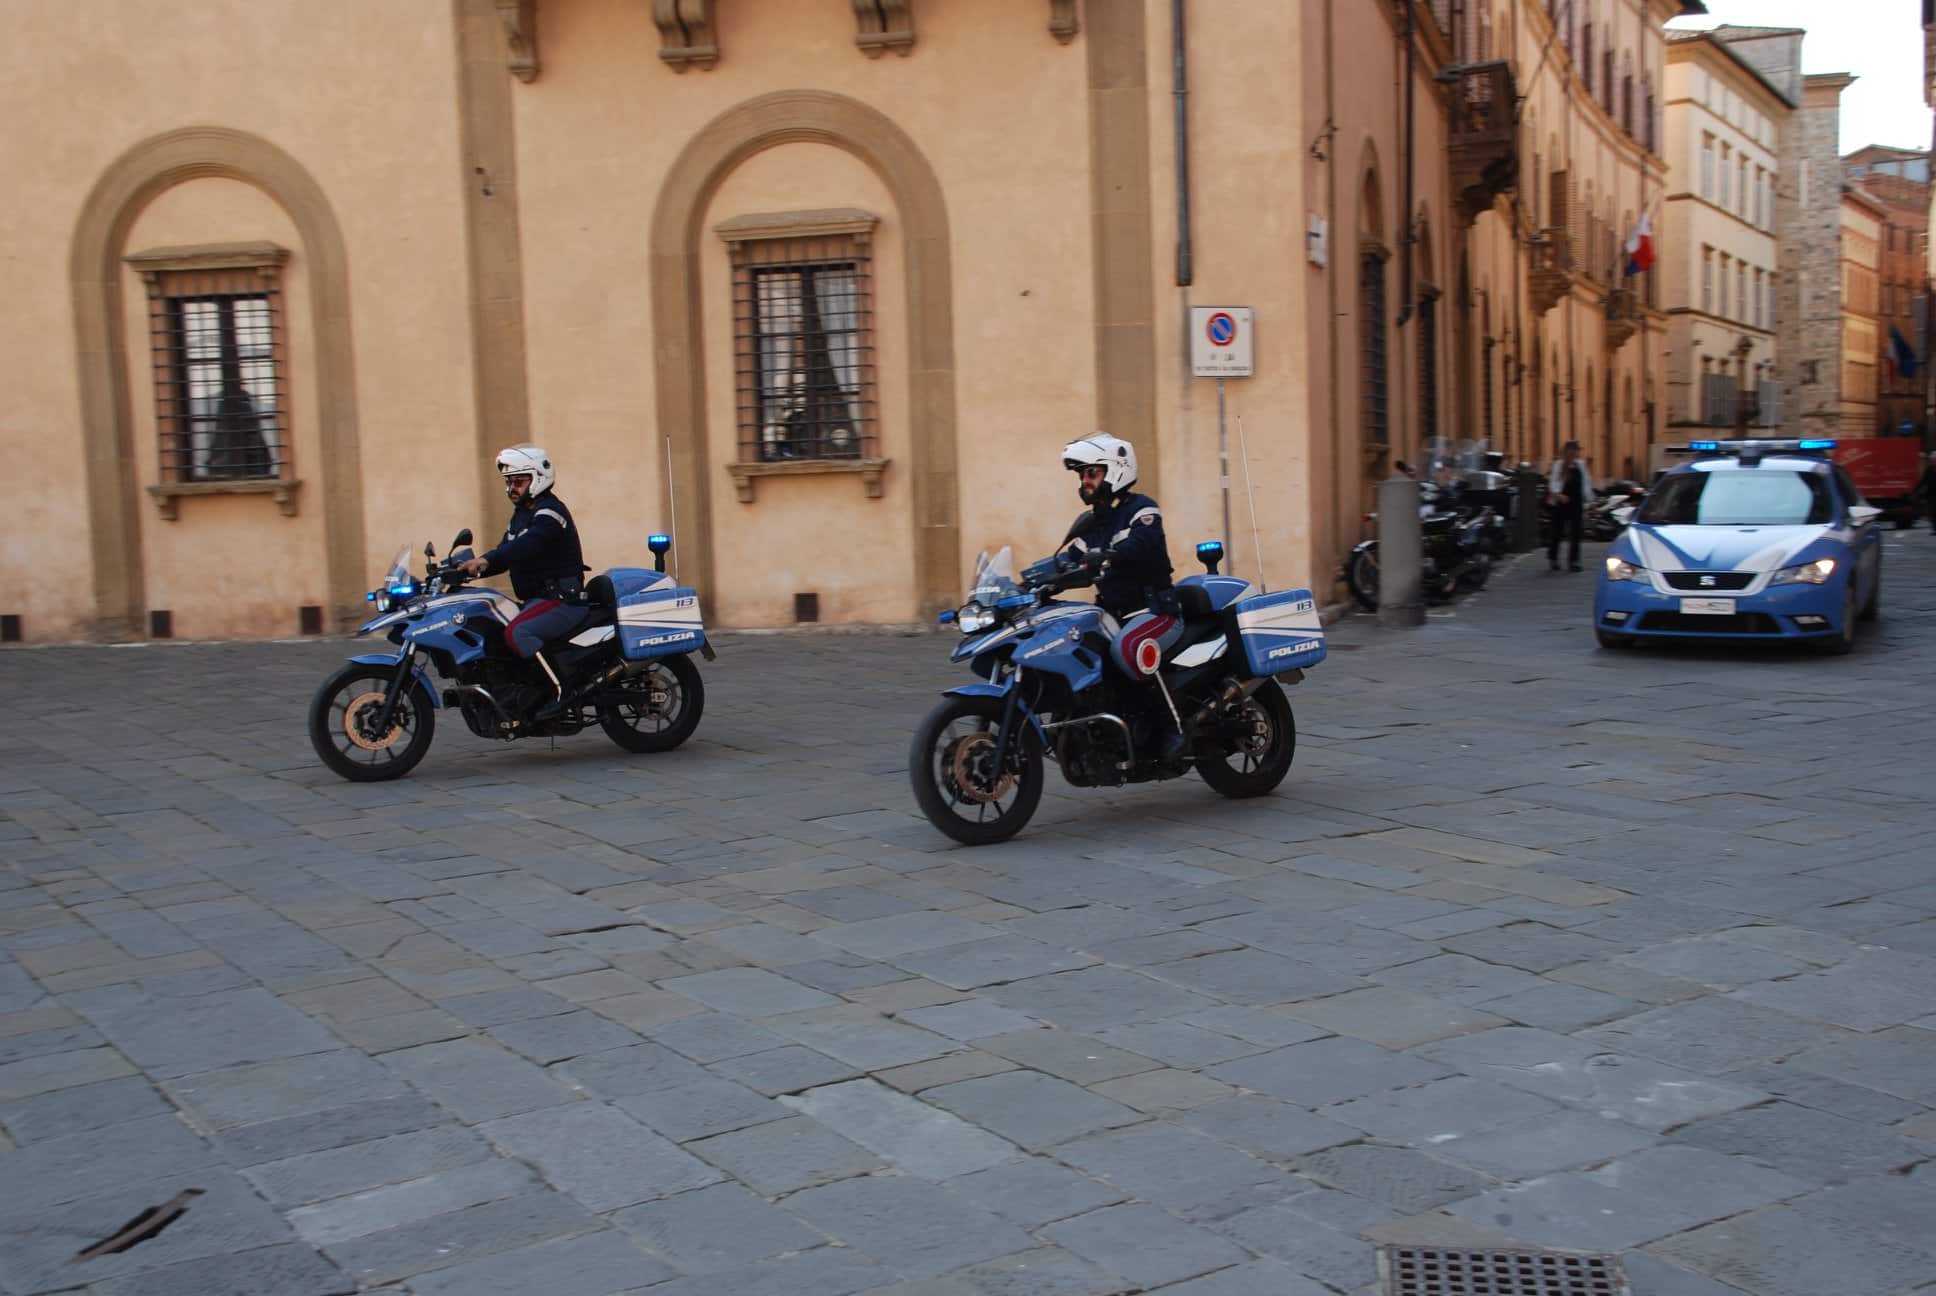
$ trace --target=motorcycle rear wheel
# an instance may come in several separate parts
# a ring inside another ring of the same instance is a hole
[[[985,845],[1009,839],[1028,823],[1039,803],[1044,783],[1044,759],[1036,728],[1018,715],[1011,756],[1002,770],[993,769],[994,742],[1005,704],[998,697],[947,697],[919,723],[910,744],[909,773],[915,800],[928,820],[945,835],[965,845]]]
[[[370,782],[392,780],[410,772],[426,754],[434,734],[434,706],[422,682],[413,679],[397,703],[388,733],[375,733],[372,727],[394,678],[394,668],[352,663],[335,672],[320,685],[309,706],[307,726],[313,749],[326,767],[348,782]]]
[[[1376,611],[1378,607],[1379,579],[1379,570],[1376,545],[1354,551],[1347,560],[1345,573],[1347,584],[1354,598],[1361,608],[1368,611]]]
[[[1296,730],[1293,709],[1277,680],[1267,680],[1239,705],[1250,731],[1244,740],[1235,744],[1218,739],[1205,739],[1197,745],[1196,771],[1212,789],[1231,799],[1244,799],[1266,795],[1275,789],[1289,773],[1296,751]]]
[[[597,718],[606,735],[618,746],[632,753],[660,753],[679,747],[696,730],[704,710],[705,694],[703,680],[687,654],[658,659],[648,667],[626,677],[612,687],[638,699],[620,704],[600,704]]]

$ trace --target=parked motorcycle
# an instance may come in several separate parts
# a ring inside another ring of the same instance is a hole
[[[1596,541],[1609,541],[1615,539],[1625,527],[1633,511],[1645,496],[1645,489],[1634,482],[1614,482],[1602,489],[1595,501],[1583,510],[1582,531],[1586,539]]]
[[[1149,640],[1133,650],[1141,678],[1133,679],[1111,657],[1111,643],[1121,626],[1093,604],[1061,601],[1054,596],[1095,582],[1097,556],[1078,559],[1062,550],[1016,574],[1009,548],[981,557],[966,605],[940,618],[963,632],[951,660],[968,662],[982,681],[950,690],[914,731],[908,765],[915,799],[931,823],[958,842],[975,845],[1004,841],[1026,826],[1042,795],[1047,760],[1074,786],[1107,786],[1180,777],[1194,769],[1214,790],[1233,799],[1266,795],[1286,777],[1295,755],[1295,715],[1279,681],[1295,684],[1326,652],[1315,602],[1307,589],[1258,594],[1246,580],[1216,573],[1223,546],[1213,541],[1196,548],[1207,574],[1186,577],[1175,586],[1185,632],[1168,652]],[[1165,759],[1159,741],[1172,724],[1187,738],[1181,754]]]
[[[457,535],[448,558],[438,563],[433,546],[425,545],[426,568],[421,581],[409,570],[410,546],[402,548],[378,587],[365,596],[378,612],[357,634],[383,632],[399,651],[356,656],[321,684],[308,711],[311,744],[326,767],[348,781],[367,782],[399,778],[418,765],[431,744],[438,709],[455,706],[472,733],[501,740],[573,734],[596,722],[613,742],[632,753],[674,749],[695,731],[704,708],[704,686],[690,652],[712,659],[695,590],[676,585],[664,569],[670,537],[650,537],[656,569],[615,568],[586,583],[589,618],[569,638],[546,646],[543,654],[558,672],[559,686],[510,647],[503,632],[520,610],[517,601],[489,587],[466,587],[471,531]],[[541,720],[536,713],[553,700],[562,700],[562,710]],[[424,663],[453,683],[439,691]]]
[[[1423,546],[1421,584],[1428,602],[1444,603],[1461,592],[1481,589],[1488,582],[1492,565],[1492,532],[1501,526],[1494,511],[1488,505],[1471,511],[1438,511],[1434,505],[1421,505],[1420,520]],[[1360,607],[1370,612],[1377,610],[1380,584],[1378,542],[1374,537],[1356,545],[1346,560],[1345,575],[1348,587]],[[1376,513],[1365,515],[1368,522],[1376,520]]]

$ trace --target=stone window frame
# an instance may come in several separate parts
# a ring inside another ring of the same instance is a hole
[[[288,331],[282,303],[282,272],[290,251],[275,243],[254,241],[156,248],[124,255],[123,262],[140,274],[147,290],[151,365],[156,383],[157,480],[145,486],[163,521],[178,520],[180,500],[184,497],[222,495],[268,495],[283,516],[297,516],[297,492],[302,483],[292,472],[293,429],[289,415],[289,360]],[[180,418],[167,412],[177,359],[169,342],[170,331],[164,319],[172,303],[198,294],[177,291],[190,276],[225,276],[233,286],[252,283],[269,302],[270,343],[281,438],[275,476],[213,480],[167,480],[165,446]]]
[[[871,280],[874,235],[880,218],[856,207],[739,215],[720,222],[713,230],[725,242],[732,269],[733,330],[735,342],[735,382],[734,459],[725,465],[740,503],[755,502],[757,478],[778,476],[859,475],[866,498],[879,499],[884,495],[883,478],[891,460],[878,454],[881,440],[878,415],[879,381],[877,367],[869,361],[859,401],[875,429],[861,441],[864,448],[870,440],[876,453],[847,457],[763,461],[747,457],[742,447],[763,437],[758,415],[759,396],[749,388],[750,373],[739,352],[751,338],[752,321],[743,317],[752,300],[751,279],[758,264],[753,245],[765,243],[845,240],[862,277]],[[859,350],[871,357],[877,323],[870,308],[859,321]]]

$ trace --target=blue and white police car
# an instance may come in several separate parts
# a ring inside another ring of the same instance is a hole
[[[1831,653],[1847,653],[1854,645],[1856,622],[1876,615],[1880,592],[1880,510],[1866,504],[1847,472],[1829,458],[1833,440],[1743,440],[1694,442],[1683,451],[1694,457],[1658,477],[1625,531],[1610,545],[1598,580],[1594,606],[1595,629],[1602,647],[1624,648],[1646,639],[1736,639],[1808,641]]]

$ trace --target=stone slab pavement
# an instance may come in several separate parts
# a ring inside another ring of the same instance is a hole
[[[317,767],[301,730],[308,693],[346,652],[343,641],[6,651],[0,673],[0,1290],[11,1296],[397,1293],[702,1296],[1031,1293],[1314,1296],[1372,1291],[1375,1243],[1530,1244],[1622,1252],[1639,1296],[1881,1296],[1936,1288],[1936,861],[1926,753],[1936,653],[1936,538],[1889,535],[1884,616],[1846,659],[1767,649],[1596,650],[1586,621],[1591,578],[1516,561],[1487,590],[1400,633],[1354,617],[1334,627],[1332,657],[1295,690],[1302,746],[1290,781],[1268,800],[1225,803],[1195,780],[1105,793],[1052,787],[1032,828],[1004,847],[956,849],[916,816],[904,776],[907,734],[954,672],[937,635],[724,635],[701,733],[673,755],[628,757],[594,733],[548,745],[493,746],[447,722],[414,777],[351,787]],[[151,1239],[84,1261],[76,1254],[171,1199],[183,1209]]]

